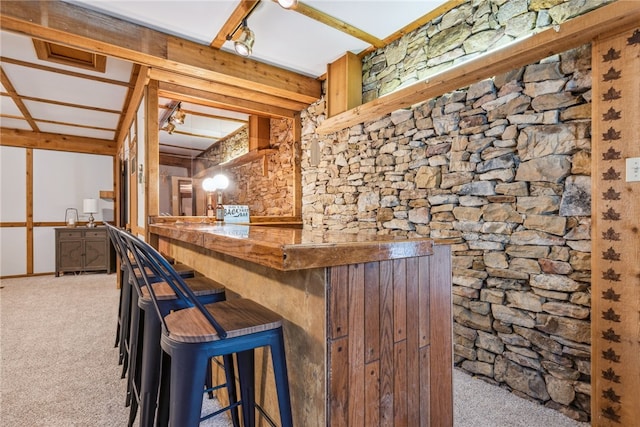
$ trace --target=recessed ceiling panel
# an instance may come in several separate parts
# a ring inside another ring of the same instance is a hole
[[[132,64],[128,62],[113,58],[107,58],[106,72],[102,73],[46,61],[37,58],[32,39],[29,37],[5,31],[0,31],[0,36],[2,40],[2,56],[6,58],[15,59],[31,63],[63,70],[82,73],[87,75],[128,82],[130,79]]]
[[[7,96],[0,96],[0,112],[4,115],[18,116],[22,117],[23,115],[11,97]]]
[[[37,124],[40,130],[43,132],[67,135],[81,136],[82,137],[103,139],[110,140],[114,140],[115,136],[115,131],[105,131],[97,129],[93,129],[80,127],[60,125],[56,124],[38,122]]]
[[[317,21],[290,10],[283,9],[274,2],[267,1],[261,3],[247,21],[247,25],[255,34],[255,42],[253,49],[252,58],[315,77],[325,74],[327,64],[342,56],[347,51],[359,52],[370,45],[347,34],[333,29]],[[230,41],[223,46],[227,50],[233,50],[233,45]]]
[[[39,119],[71,124],[75,124],[110,129],[116,129],[119,119],[119,115],[85,109],[62,106],[52,104],[30,101],[25,101],[27,107],[35,119]]]
[[[133,22],[167,33],[180,36],[184,38],[204,44],[210,44],[213,39],[238,4],[240,0],[188,1],[169,0],[165,1],[112,1],[76,0],[73,3]]]
[[[447,0],[354,0],[329,1],[308,0],[306,4],[382,40],[419,18],[447,2]]]
[[[17,129],[21,130],[32,131],[32,129],[28,122],[25,120],[16,119],[14,118],[0,117],[0,127],[10,129]]]
[[[51,100],[79,105],[109,109],[121,111],[127,91],[127,87],[110,84],[82,78],[78,78],[61,74],[8,64],[2,64],[18,95],[35,97],[40,99]]]

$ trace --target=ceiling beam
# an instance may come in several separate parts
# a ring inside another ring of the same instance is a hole
[[[59,1],[2,1],[0,25],[4,29],[37,38],[157,68],[177,71],[187,75],[239,87],[250,87],[255,91],[295,100],[309,105],[321,97],[321,83],[316,79],[197,43],[170,35],[75,5]]]
[[[159,96],[174,100],[183,101],[206,106],[234,111],[249,114],[253,114],[276,118],[291,118],[297,112],[277,106],[263,104],[246,99],[223,95],[170,83],[160,82],[159,89]]]
[[[234,33],[243,21],[253,10],[256,7],[260,0],[241,0],[239,4],[226,21],[210,45],[213,48],[220,49],[228,39],[226,37],[232,37]]]
[[[249,88],[242,88],[210,81],[204,79],[196,78],[165,70],[155,69],[150,69],[150,78],[162,82],[170,83],[194,89],[197,89],[219,95],[229,96],[234,98],[250,100],[256,103],[274,106],[294,111],[300,111],[306,108],[308,105],[304,103],[255,91]]]
[[[3,68],[0,65],[0,81],[4,87],[7,91],[9,95],[18,108],[22,114],[24,118],[29,124],[34,132],[39,132],[39,129],[37,125],[26,106],[12,84],[5,72]]]
[[[640,1],[624,1],[620,0],[588,13],[572,19],[558,26],[541,32],[467,61],[431,76],[424,80],[322,121],[316,130],[320,134],[327,134],[341,130],[356,124],[378,119],[392,112],[442,95],[448,92],[465,87],[482,80],[528,65],[545,58],[591,42],[595,38],[610,31],[636,27],[640,21]]]
[[[102,139],[81,137],[40,132],[35,132],[13,129],[0,128],[0,145],[18,147],[50,150],[114,156],[116,155],[116,145],[115,141]]]
[[[385,46],[385,42],[372,35],[330,15],[329,15],[302,2],[298,2],[297,6],[291,10],[301,14],[319,22],[358,39],[366,42],[377,48],[381,48]]]

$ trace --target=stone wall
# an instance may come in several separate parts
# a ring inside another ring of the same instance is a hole
[[[248,126],[245,125],[232,134],[219,140],[204,152],[197,157],[205,159],[205,166],[209,167],[223,163],[247,153],[249,149],[249,143]]]
[[[590,135],[591,65],[590,46],[584,46],[528,66],[351,128],[324,137],[315,133],[315,128],[324,118],[324,101],[314,104],[302,114],[302,153],[303,219],[305,228],[346,232],[446,238],[453,242],[453,276],[455,364],[460,368],[522,396],[558,410],[577,420],[589,420],[590,391]],[[487,3],[491,6],[485,21],[497,21],[501,10],[516,8],[531,19],[530,10],[519,1],[470,2],[460,7],[468,10],[465,25],[472,24]],[[563,9],[567,18],[594,8],[595,1],[549,2],[548,17]],[[382,74],[414,62],[409,52],[417,37],[445,20],[446,16],[406,37],[407,52],[401,66],[387,63],[377,71]],[[320,162],[311,164],[311,150],[316,144],[320,150]],[[376,91],[389,89],[380,73],[375,81]],[[388,49],[369,55],[369,63],[389,53]],[[537,10],[534,23],[545,17]],[[520,15],[511,13],[510,23]]]
[[[293,216],[295,162],[300,160],[296,158],[291,119],[271,119],[270,144],[272,149],[277,149],[277,153],[267,154],[267,173],[263,175],[263,158],[234,168],[229,171],[229,176],[234,184],[234,188],[227,197],[226,203],[244,204],[249,205],[251,216]]]
[[[363,59],[363,102],[368,102],[401,87],[406,86],[459,63],[475,57],[485,52],[505,45],[532,32],[548,28],[561,23],[611,2],[613,0],[470,0],[404,37],[382,49],[374,51]]]

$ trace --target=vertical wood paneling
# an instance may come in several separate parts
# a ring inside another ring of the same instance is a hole
[[[407,301],[407,294],[406,283],[407,279],[406,268],[406,259],[393,260],[393,281],[394,303],[394,342],[397,342],[406,339],[407,317],[406,307]]]
[[[430,347],[428,346],[420,349],[420,368],[419,372],[420,382],[419,404],[420,412],[420,422],[419,426],[424,427],[429,427],[431,424],[431,407],[430,403],[431,399],[431,368]]]
[[[330,398],[328,404],[330,413],[328,419],[331,427],[346,427],[348,419],[349,393],[349,362],[348,358],[349,352],[347,336],[333,341],[329,341],[329,357],[330,369],[328,373]]]
[[[349,265],[349,353],[349,426],[353,427],[364,426],[365,415],[364,394],[365,371],[364,370],[364,297],[365,293],[364,282],[364,266],[360,263],[355,265]]]
[[[380,426],[393,426],[393,409],[394,405],[393,384],[393,361],[394,357],[393,350],[393,261],[382,261],[380,264]]]
[[[336,339],[345,336],[349,333],[348,322],[348,266],[331,267],[330,277],[329,306],[329,323],[328,334],[331,339]]]
[[[599,38],[592,44],[593,85],[592,122],[592,312],[591,316],[592,374],[591,413],[593,426],[618,426],[637,425],[640,415],[640,320],[640,194],[640,182],[626,182],[626,158],[640,157],[640,27]]]
[[[419,426],[420,409],[419,394],[420,369],[419,358],[420,326],[415,324],[415,319],[419,319],[420,311],[421,313],[419,297],[420,292],[419,271],[419,258],[411,258],[406,260],[407,290],[407,342],[406,356],[407,358],[407,376],[406,380],[407,398],[407,407],[408,413],[407,415],[408,425]]]
[[[330,400],[328,405],[330,426],[436,426],[450,427],[453,422],[452,380],[451,257],[449,246],[435,246],[433,256],[428,256],[385,261],[331,268],[328,302],[329,320],[329,386]],[[348,322],[339,327],[333,324],[334,318],[338,322]]]
[[[407,349],[406,340],[394,344],[394,418],[394,426],[408,426],[408,415],[407,376]]]
[[[451,250],[449,246],[434,246],[434,254],[431,258],[430,265],[430,335],[431,339],[430,366],[431,370],[430,377],[431,384],[430,388],[433,392],[430,397],[431,421],[440,427],[453,426],[452,389],[452,324],[451,291],[450,285],[452,273],[451,266]]]
[[[366,364],[365,389],[365,400],[364,404],[365,408],[365,426],[375,426],[379,425],[380,419],[379,420],[380,396],[380,379],[379,374],[380,368],[379,361]]]
[[[365,364],[379,359],[380,331],[380,274],[378,261],[364,264],[364,269],[365,303],[364,307],[365,311]]]
[[[418,259],[419,264],[418,279],[420,284],[418,300],[419,300],[419,341],[420,339],[419,346],[422,348],[430,343],[430,274],[429,270],[431,257],[423,256]]]

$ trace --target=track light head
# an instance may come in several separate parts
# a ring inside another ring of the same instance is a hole
[[[250,30],[246,24],[246,21],[244,21],[241,28],[242,32],[240,36],[236,42],[235,40],[234,47],[235,51],[240,55],[246,57],[250,56],[252,52],[252,48],[255,41],[255,37],[254,32]]]

